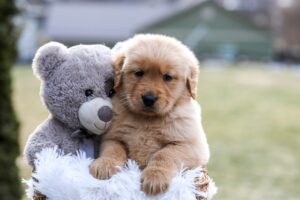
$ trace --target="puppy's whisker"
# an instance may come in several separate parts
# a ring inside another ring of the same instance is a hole
[[[120,99],[120,103],[124,105],[128,103],[128,98],[126,97],[122,99]]]

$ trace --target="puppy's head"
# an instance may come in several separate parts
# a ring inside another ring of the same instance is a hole
[[[120,94],[121,102],[131,111],[135,113],[151,116],[160,115],[164,115],[168,113],[183,99],[196,98],[196,89],[198,77],[198,61],[192,52],[184,45],[175,39],[166,36],[146,34],[148,35],[138,35],[118,46],[114,50],[115,84],[115,90]]]

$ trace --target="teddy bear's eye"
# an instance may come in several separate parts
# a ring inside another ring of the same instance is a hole
[[[89,89],[85,90],[85,96],[88,97],[92,95],[93,95],[94,91],[92,89]]]
[[[114,85],[114,81],[113,78],[110,78],[106,80],[105,83],[105,89],[104,87],[105,91],[105,94],[109,97],[111,98],[115,93],[115,90],[113,89]]]
[[[109,98],[113,97],[114,93],[115,95],[115,90],[113,89],[111,89],[108,94],[108,97],[111,97]]]

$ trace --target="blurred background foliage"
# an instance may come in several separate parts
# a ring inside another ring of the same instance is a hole
[[[1,199],[10,200],[17,200],[21,198],[22,194],[18,170],[15,161],[19,154],[19,144],[18,131],[19,125],[14,110],[11,96],[12,88],[11,70],[13,66],[16,55],[16,50],[15,46],[16,36],[13,24],[12,23],[12,17],[16,14],[17,10],[12,0],[1,0],[0,3],[0,64],[0,195]]]
[[[14,192],[12,199],[19,199],[20,195],[19,179],[13,163],[19,150],[16,142],[18,126],[10,102],[11,86],[10,67],[15,56],[17,62],[12,74],[13,100],[21,125],[19,142],[22,150],[30,133],[49,115],[39,98],[39,81],[33,76],[30,64],[37,48],[49,41],[55,40],[67,45],[101,43],[112,47],[117,42],[125,40],[137,33],[154,33],[165,34],[178,38],[195,52],[201,63],[199,87],[199,102],[202,106],[204,127],[207,133],[212,154],[209,168],[210,176],[214,178],[220,190],[215,199],[247,199],[298,200],[300,196],[299,186],[300,182],[300,159],[298,152],[300,141],[300,17],[300,1],[296,0],[15,0],[19,13],[12,19],[19,37],[17,41],[10,19],[16,11],[11,0],[0,0],[0,70],[0,91],[1,95],[0,104],[0,157],[1,161],[0,176],[0,194]],[[31,170],[21,155],[17,161],[22,177],[30,178]],[[10,142],[2,139],[3,135],[8,136]],[[11,164],[2,164],[2,159]],[[8,179],[8,171],[12,179]],[[12,183],[10,187],[4,183]]]

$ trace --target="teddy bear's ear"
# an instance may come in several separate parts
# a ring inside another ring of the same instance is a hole
[[[47,80],[60,65],[66,60],[68,51],[67,47],[60,43],[56,42],[50,42],[46,44],[39,48],[33,60],[33,65],[32,65],[34,73],[36,74],[36,76],[42,80]]]

